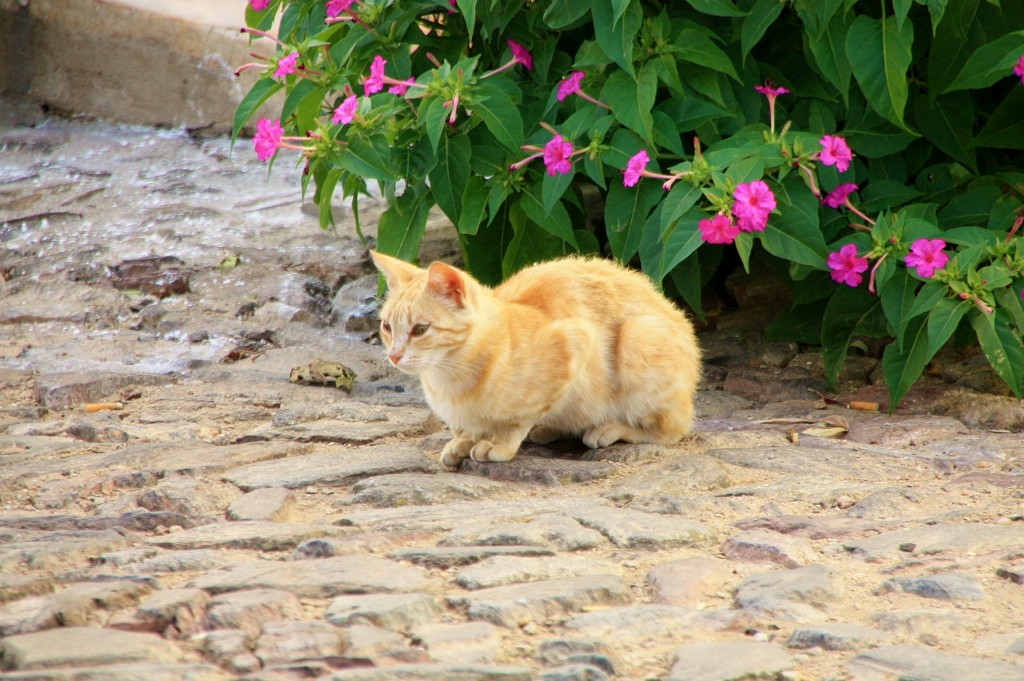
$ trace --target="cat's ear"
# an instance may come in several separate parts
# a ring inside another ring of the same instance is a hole
[[[420,268],[393,257],[371,250],[370,255],[379,271],[385,276],[390,290],[397,290],[401,288],[419,273],[421,272]]]
[[[457,308],[465,307],[467,284],[465,275],[457,269],[445,263],[439,261],[431,264],[428,269],[427,289],[453,304]]]

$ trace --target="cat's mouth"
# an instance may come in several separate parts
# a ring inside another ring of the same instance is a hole
[[[418,374],[422,369],[421,364],[415,360],[415,359],[403,356],[396,361],[390,358],[389,359],[390,363],[396,368],[406,374]]]

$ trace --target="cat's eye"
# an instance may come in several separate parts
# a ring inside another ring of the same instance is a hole
[[[411,335],[416,336],[420,336],[424,334],[430,326],[427,324],[418,324],[414,326],[411,332]]]
[[[382,321],[381,325],[384,332],[389,333],[391,332],[391,325],[386,321]]]

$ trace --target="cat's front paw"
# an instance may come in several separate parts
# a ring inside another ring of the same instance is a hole
[[[470,453],[474,446],[474,441],[459,437],[455,437],[446,444],[441,453],[440,460],[443,465],[452,468],[457,468],[462,460],[470,456]]]
[[[511,459],[518,453],[518,445],[512,447],[495,444],[486,440],[482,440],[473,446],[470,455],[473,460],[480,462],[503,462]]]

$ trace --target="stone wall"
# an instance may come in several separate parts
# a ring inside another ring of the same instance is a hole
[[[87,115],[136,124],[178,127],[228,129],[236,106],[255,79],[255,74],[233,75],[234,68],[250,60],[248,38],[237,31],[244,21],[242,0],[207,0],[199,2],[140,0],[117,0],[101,2],[91,0],[0,0],[0,89],[7,98],[27,96],[56,112]]]

